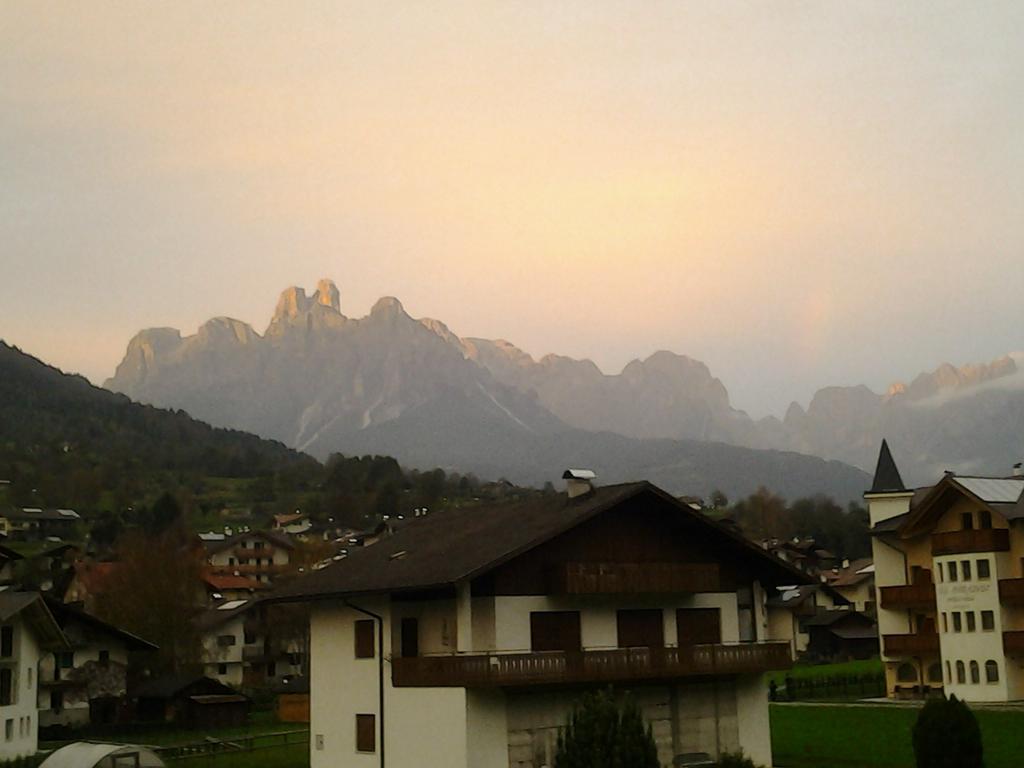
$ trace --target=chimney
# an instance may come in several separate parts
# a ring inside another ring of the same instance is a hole
[[[1012,473],[1014,477],[1024,477],[1024,462],[1018,462],[1013,465],[1013,473]]]
[[[567,486],[567,494],[569,499],[580,497],[592,492],[593,488],[593,482],[597,475],[592,470],[584,469],[568,469],[562,474],[562,479],[566,480]]]

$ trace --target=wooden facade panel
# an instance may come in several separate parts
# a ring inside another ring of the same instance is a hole
[[[719,531],[711,530],[702,522],[682,513],[671,504],[651,496],[640,496],[603,513],[563,534],[522,554],[475,581],[472,588],[475,595],[547,595],[553,580],[564,579],[569,564],[623,565],[642,569],[651,565],[655,570],[676,564],[706,565],[717,569],[717,581],[712,585],[705,579],[699,583],[711,591],[731,592],[744,583],[748,584],[756,577],[745,569],[750,561]],[[681,574],[665,574],[664,580],[678,579]]]
[[[376,718],[374,714],[356,714],[356,750],[360,752],[376,752]]]

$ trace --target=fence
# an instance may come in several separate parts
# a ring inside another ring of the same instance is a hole
[[[151,748],[165,761],[228,753],[252,752],[257,750],[301,744],[308,745],[309,731],[304,729],[248,735],[221,739],[209,737],[201,741],[191,743]]]
[[[845,700],[865,698],[880,698],[886,696],[886,682],[884,673],[875,673],[792,678],[787,676],[782,683],[769,688],[771,701],[828,700]]]

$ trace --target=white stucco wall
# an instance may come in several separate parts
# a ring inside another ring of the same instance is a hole
[[[11,658],[0,660],[1,665],[13,670],[12,686],[13,704],[0,707],[0,760],[7,760],[22,756],[34,754],[38,748],[38,712],[37,707],[38,665],[41,653],[37,639],[27,627],[20,616],[15,616],[7,624],[14,627],[13,654]],[[9,731],[11,738],[6,738]]]
[[[743,753],[757,765],[772,766],[771,740],[767,688],[764,675],[745,675],[736,678],[735,688],[739,744]]]

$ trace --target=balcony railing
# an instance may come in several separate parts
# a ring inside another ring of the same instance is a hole
[[[939,633],[919,633],[917,634],[903,634],[897,635],[891,634],[883,636],[884,654],[891,656],[918,655],[922,654],[939,653]]]
[[[993,529],[969,529],[949,532],[937,533],[932,536],[932,555],[960,554],[964,553],[1009,551],[1009,533],[1007,529]]]
[[[1001,579],[998,583],[1000,600],[1005,603],[1012,604],[1024,604],[1024,578],[1015,578],[1011,579]]]
[[[880,587],[879,592],[882,609],[934,608],[936,604],[936,597],[933,583],[928,583]]]
[[[1003,640],[1004,652],[1008,655],[1012,655],[1017,656],[1024,655],[1024,631],[1005,631],[1003,634]]]
[[[555,594],[628,594],[655,593],[692,593],[717,591],[720,587],[719,569],[717,563],[605,563],[571,562],[562,566],[551,573],[550,582],[551,592]]]
[[[637,648],[567,652],[507,653],[392,658],[393,685],[400,687],[499,687],[670,679],[700,676],[757,673],[788,668],[792,665],[789,642],[726,645],[698,645],[675,648]]]

